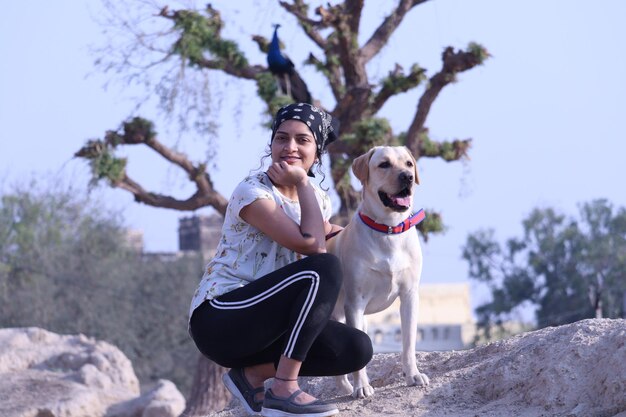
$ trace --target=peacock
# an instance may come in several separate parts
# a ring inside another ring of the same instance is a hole
[[[293,62],[280,51],[280,43],[277,32],[280,25],[275,23],[273,37],[268,49],[267,58],[268,66],[271,72],[275,75],[280,89],[283,94],[291,97],[296,102],[303,102],[311,104],[311,95],[306,84],[299,75],[295,69]]]

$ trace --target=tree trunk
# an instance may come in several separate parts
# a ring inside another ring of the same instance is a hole
[[[598,274],[596,277],[597,288],[596,289],[596,296],[594,308],[595,308],[595,318],[603,318],[603,311],[602,313],[603,305],[602,298],[604,278],[602,275]]]
[[[599,297],[595,308],[595,318],[600,319],[598,318],[603,318],[603,313],[602,311],[603,305],[602,301]]]
[[[212,361],[200,354],[197,364],[191,393],[185,409],[181,415],[185,417],[203,416],[215,411],[221,411],[231,401],[231,396],[223,384],[221,378],[226,370]]]

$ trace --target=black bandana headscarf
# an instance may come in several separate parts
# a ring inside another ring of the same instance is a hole
[[[272,129],[272,141],[278,128],[284,121],[293,119],[301,121],[307,125],[311,131],[315,139],[317,148],[317,154],[319,158],[326,149],[327,146],[338,138],[339,130],[339,121],[335,119],[329,114],[320,108],[311,105],[306,103],[293,103],[285,106],[278,110],[273,122]]]

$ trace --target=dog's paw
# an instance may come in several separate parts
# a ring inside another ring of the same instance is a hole
[[[406,377],[406,381],[407,385],[412,386],[426,386],[430,383],[429,379],[427,375],[423,373],[417,372],[416,374],[412,375],[407,375]]]
[[[335,378],[337,389],[339,395],[349,395],[353,393],[353,387],[351,383],[349,381],[347,375],[342,375]]]
[[[366,398],[372,396],[374,393],[374,388],[369,385],[365,385],[367,386],[359,387],[355,388],[352,394],[353,398]]]

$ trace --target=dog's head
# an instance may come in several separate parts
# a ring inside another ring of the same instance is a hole
[[[405,212],[410,210],[412,206],[414,184],[419,184],[419,180],[416,161],[409,149],[403,146],[377,146],[355,159],[352,165],[352,170],[363,186],[363,193],[364,203],[368,200],[377,199],[385,209],[395,212]]]

